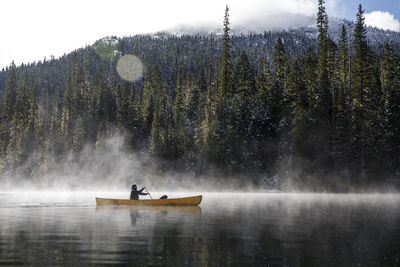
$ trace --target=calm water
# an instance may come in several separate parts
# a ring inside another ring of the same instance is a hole
[[[0,265],[72,266],[132,264],[142,266],[148,265],[155,266],[304,266],[400,266],[400,195],[342,195],[265,193],[243,194],[203,194],[203,201],[200,208],[187,209],[161,208],[142,209],[125,207],[96,208],[94,196],[123,197],[128,194],[114,193],[32,193],[22,192],[18,193],[0,193]],[[181,194],[168,194],[171,198]],[[196,195],[187,193],[183,195]]]

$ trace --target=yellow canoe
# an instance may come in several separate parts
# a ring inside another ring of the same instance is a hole
[[[100,206],[105,205],[143,205],[145,206],[150,205],[155,206],[159,205],[164,206],[196,206],[200,204],[202,199],[202,195],[198,196],[188,197],[182,198],[160,199],[154,199],[136,200],[120,199],[98,198],[96,196],[96,205]]]

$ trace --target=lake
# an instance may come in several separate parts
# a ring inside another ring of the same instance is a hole
[[[400,195],[312,194],[277,193],[203,193],[203,201],[199,207],[187,208],[162,207],[154,208],[122,207],[95,207],[95,196],[125,198],[129,196],[129,192],[1,192],[0,197],[0,265],[73,266],[131,264],[141,266],[338,266],[400,266]],[[199,193],[169,193],[169,197],[196,195]],[[160,196],[165,193],[156,193],[152,196]]]

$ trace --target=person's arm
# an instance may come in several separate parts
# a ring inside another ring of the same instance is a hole
[[[146,188],[144,186],[142,189],[138,191],[138,195],[149,195],[146,193],[141,192]]]

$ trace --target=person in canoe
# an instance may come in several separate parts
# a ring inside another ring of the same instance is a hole
[[[137,188],[136,184],[133,184],[131,188],[130,200],[137,200],[139,199],[139,195],[148,195],[148,193],[144,193],[142,192],[145,188],[144,186],[141,190],[137,190]]]

